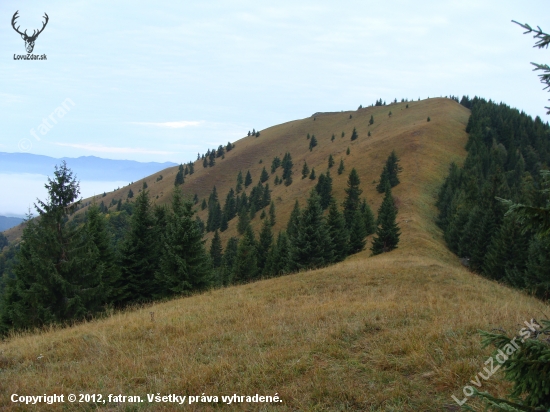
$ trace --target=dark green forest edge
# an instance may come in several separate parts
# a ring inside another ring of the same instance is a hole
[[[132,203],[113,200],[111,212],[106,205],[93,203],[85,213],[74,214],[83,206],[78,199],[79,183],[64,163],[54,171],[55,177],[46,184],[50,199],[37,203],[38,220],[29,217],[20,243],[6,247],[0,257],[0,336],[19,330],[29,330],[51,324],[65,325],[99,316],[121,308],[189,294],[215,287],[223,287],[330,265],[364,249],[367,235],[375,234],[371,250],[373,254],[388,252],[397,247],[400,233],[396,223],[397,210],[390,189],[399,183],[397,175],[400,170],[397,156],[392,151],[382,172],[379,186],[383,184],[384,198],[376,220],[366,200],[361,197],[360,180],[355,168],[349,174],[345,198],[341,209],[333,197],[330,170],[334,165],[333,158],[329,159],[327,171],[312,181],[312,189],[305,205],[296,203],[286,227],[275,239],[272,230],[276,217],[275,207],[268,184],[263,185],[268,175],[264,167],[257,185],[252,185],[253,180],[249,171],[244,179],[240,171],[237,176],[235,190],[231,188],[222,207],[215,187],[199,207],[209,210],[206,224],[195,215],[199,202],[198,197],[186,198],[180,189],[186,169],[192,174],[192,165],[180,166],[181,178],[176,178],[170,207],[153,204],[145,183]],[[292,185],[292,157],[287,152],[282,160],[274,158],[271,169],[273,175],[282,167],[282,177],[277,184]],[[240,238],[231,237],[223,250],[219,232],[226,230],[230,221],[235,218]],[[250,223],[261,209],[262,228],[257,238]],[[205,248],[204,232],[214,232],[209,251]],[[342,161],[339,175],[345,169]]]
[[[547,301],[550,296],[550,175],[548,168],[550,157],[550,127],[538,117],[534,119],[507,106],[478,98],[463,98],[461,103],[472,110],[466,131],[470,134],[467,146],[468,154],[462,169],[452,163],[449,175],[441,188],[437,203],[440,212],[438,220],[450,249],[464,259],[463,263],[479,274],[523,290]],[[536,314],[547,319],[530,319],[535,326],[527,335],[510,335],[501,329],[481,332],[483,347],[495,346],[492,357],[506,353],[505,361],[501,363],[505,379],[513,384],[506,398],[499,398],[475,388],[461,400],[454,399],[466,411],[536,412],[550,411],[550,322],[547,314]],[[466,403],[471,395],[481,400],[482,405],[478,408]],[[521,343],[519,350],[510,352],[511,342],[516,340]]]
[[[471,100],[466,97],[460,103],[472,110],[466,130],[470,134],[466,148],[468,153],[462,169],[453,163],[439,193],[437,204],[439,211],[438,224],[443,230],[447,245],[455,253],[474,271],[487,277],[527,291],[543,299],[550,299],[550,237],[538,235],[535,229],[527,229],[511,215],[506,215],[509,205],[498,199],[508,199],[513,202],[543,208],[548,206],[549,193],[543,190],[550,181],[544,179],[541,173],[550,163],[550,127],[537,116],[534,120],[524,113],[503,104],[497,104],[477,97]]]

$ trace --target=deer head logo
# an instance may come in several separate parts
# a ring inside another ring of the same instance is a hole
[[[15,28],[16,20],[18,17],[18,11],[16,11],[13,16],[12,21],[12,26],[17,33],[21,35],[21,36],[25,42],[25,46],[28,54],[33,52],[36,39],[40,33],[44,30],[49,20],[48,16],[45,12],[45,22],[43,23],[43,27],[39,30],[33,30],[33,34],[31,36],[27,35],[27,30],[24,32],[19,31],[19,26]]]

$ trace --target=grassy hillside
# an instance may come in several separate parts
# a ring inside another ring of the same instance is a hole
[[[464,147],[466,136],[464,130],[470,111],[449,99],[429,99],[423,101],[393,104],[386,106],[365,108],[357,111],[319,114],[305,119],[289,122],[262,130],[259,138],[252,136],[237,140],[235,149],[225,154],[225,159],[218,158],[214,167],[203,168],[202,161],[195,161],[195,174],[186,177],[182,190],[191,197],[196,193],[201,201],[209,195],[215,185],[222,205],[230,188],[235,188],[237,175],[240,169],[244,174],[250,169],[254,186],[258,182],[263,166],[270,172],[271,162],[276,155],[282,158],[285,152],[290,152],[294,163],[293,183],[290,187],[274,185],[275,174],[282,175],[280,167],[268,181],[277,210],[277,224],[274,229],[275,233],[285,226],[296,199],[303,205],[308,193],[317,182],[301,178],[301,171],[305,159],[310,169],[314,167],[318,176],[327,169],[328,158],[331,153],[336,163],[331,170],[334,192],[338,202],[343,200],[347,177],[353,166],[359,172],[363,194],[375,212],[384,197],[375,191],[374,181],[378,179],[388,155],[395,149],[403,167],[402,184],[393,190],[394,194],[403,203],[399,218],[404,221],[409,219],[409,208],[416,206],[433,208],[433,197],[447,172],[450,161],[462,159],[465,155]],[[119,190],[107,193],[105,197],[97,196],[96,201],[110,205],[113,199],[126,201],[130,188],[136,195],[146,181],[153,202],[160,204],[169,202],[178,168],[173,167],[147,177]],[[237,236],[236,219],[229,222],[229,229],[221,235],[225,245],[228,236]],[[428,197],[421,197],[417,188],[408,187],[407,194],[402,192],[405,185],[426,185]],[[319,145],[310,152],[308,148],[309,142],[306,137],[308,133],[316,136]],[[15,240],[21,236],[21,228],[15,228],[5,233],[9,240]],[[344,161],[346,170],[339,176],[336,171],[341,157]],[[258,213],[251,225],[258,231],[261,223]],[[354,126],[360,138],[351,143],[350,138]],[[424,169],[419,170],[420,158],[430,156],[423,165]],[[200,211],[199,216],[206,222],[207,211]],[[374,116],[374,124],[369,126],[370,115]],[[409,222],[414,228],[421,222]],[[346,151],[349,146],[351,154],[347,156]],[[159,175],[163,176],[162,180],[156,181]],[[336,139],[331,142],[332,133]],[[89,197],[84,203],[92,201]],[[426,121],[429,115],[432,121]],[[367,137],[369,130],[372,137]]]
[[[38,334],[14,336],[0,344],[0,408],[12,409],[11,393],[26,395],[84,393],[140,395],[145,403],[98,405],[107,410],[182,410],[175,404],[148,404],[146,394],[209,395],[279,395],[283,402],[276,405],[238,404],[224,407],[228,410],[387,411],[427,411],[456,410],[451,394],[463,399],[462,388],[483,367],[490,350],[480,351],[479,329],[503,328],[515,334],[524,321],[550,311],[548,305],[468,272],[444,246],[442,235],[434,223],[436,193],[450,162],[464,159],[468,110],[449,99],[430,99],[424,101],[369,108],[351,112],[327,113],[262,130],[260,138],[249,137],[236,142],[236,147],[212,168],[204,169],[197,161],[194,175],[187,179],[182,189],[192,196],[207,197],[215,183],[222,202],[229,188],[234,186],[238,171],[250,169],[256,184],[263,166],[269,170],[273,157],[290,151],[294,162],[294,183],[290,186],[273,186],[273,175],[269,181],[277,209],[276,231],[285,225],[296,198],[302,203],[315,182],[300,177],[303,159],[319,173],[325,171],[329,153],[337,161],[332,174],[336,198],[342,201],[347,175],[353,166],[358,170],[364,194],[375,212],[384,196],[375,192],[375,185],[388,154],[395,149],[402,162],[401,184],[392,190],[399,208],[398,221],[403,233],[398,250],[372,258],[367,250],[328,268],[223,289],[128,311],[66,329],[49,329]],[[152,197],[161,202],[168,201],[177,168],[162,172],[164,179],[155,183],[156,175],[146,178]],[[481,387],[498,391],[505,388],[499,371]],[[185,410],[212,410],[222,406],[197,403],[185,406]],[[315,134],[320,144],[310,153],[306,133]],[[102,198],[106,204],[128,192],[126,188]],[[335,170],[341,157],[347,170],[339,177]],[[236,219],[222,236],[236,235]],[[53,405],[47,409],[77,409],[77,405]],[[359,140],[349,142],[353,126],[358,130]],[[132,188],[136,193],[143,184],[137,181]],[[259,213],[252,224],[259,229]],[[372,113],[375,123],[367,126]]]

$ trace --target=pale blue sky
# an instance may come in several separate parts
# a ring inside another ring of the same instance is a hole
[[[260,129],[322,111],[350,110],[377,100],[413,99],[447,95],[479,95],[506,103],[547,120],[544,107],[550,95],[545,92],[528,62],[550,62],[550,52],[531,48],[535,41],[509,20],[515,19],[550,30],[546,18],[550,5],[543,1],[341,1],[207,1],[203,2],[78,0],[74,1],[1,0],[0,9],[0,152],[27,151],[56,157],[92,155],[108,158],[181,162],[196,158],[197,153],[242,137],[253,128]],[[47,54],[47,61],[13,61],[13,54],[25,54],[24,42],[9,24],[15,10],[19,10],[21,30],[39,28],[44,11],[50,16],[49,24],[37,39],[34,54]],[[38,141],[30,133],[68,97],[76,105]]]

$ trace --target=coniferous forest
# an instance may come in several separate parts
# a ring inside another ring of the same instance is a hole
[[[355,168],[350,171],[347,182],[346,195],[341,208],[333,197],[331,172],[320,173],[303,206],[296,202],[285,229],[276,234],[272,231],[276,218],[276,211],[264,168],[257,184],[253,185],[249,170],[244,181],[242,171],[236,176],[235,187],[229,190],[222,206],[216,186],[200,206],[196,194],[192,201],[185,197],[181,189],[186,172],[193,167],[180,165],[169,205],[160,206],[153,203],[145,184],[132,201],[117,202],[116,213],[111,214],[105,205],[93,203],[85,213],[75,214],[80,208],[79,185],[71,170],[63,162],[46,185],[49,198],[36,204],[37,218],[29,217],[20,243],[5,250],[0,261],[0,268],[4,275],[0,284],[0,333],[5,334],[12,330],[22,330],[52,324],[67,324],[98,316],[110,310],[193,293],[213,287],[222,287],[327,266],[365,249],[367,235],[390,230],[390,247],[372,249],[374,254],[390,251],[397,246],[399,231],[395,222],[396,209],[386,193],[386,200],[393,214],[381,209],[378,223],[362,192],[361,182]],[[281,183],[292,184],[292,156],[287,152],[282,161],[275,157],[270,172],[274,175],[279,167],[283,168]],[[230,237],[224,248],[220,235],[234,218],[240,237]],[[262,221],[261,230],[256,234],[250,222],[258,213]],[[209,210],[206,223],[196,216],[196,207]],[[204,235],[208,232],[215,233],[207,249]],[[393,159],[397,171],[397,159],[394,152],[388,160]]]
[[[439,211],[438,224],[443,229],[447,245],[455,253],[474,271],[487,277],[528,291],[543,299],[550,299],[550,239],[539,235],[533,230],[525,230],[524,226],[506,214],[509,206],[500,199],[507,199],[517,203],[544,208],[549,203],[549,192],[544,190],[550,182],[544,180],[541,170],[547,169],[550,164],[550,127],[537,116],[534,120],[524,113],[503,104],[499,104],[479,98],[469,99],[465,96],[460,103],[472,110],[466,130],[469,134],[467,146],[468,155],[462,167],[451,164],[448,176],[441,187],[437,202]]]

